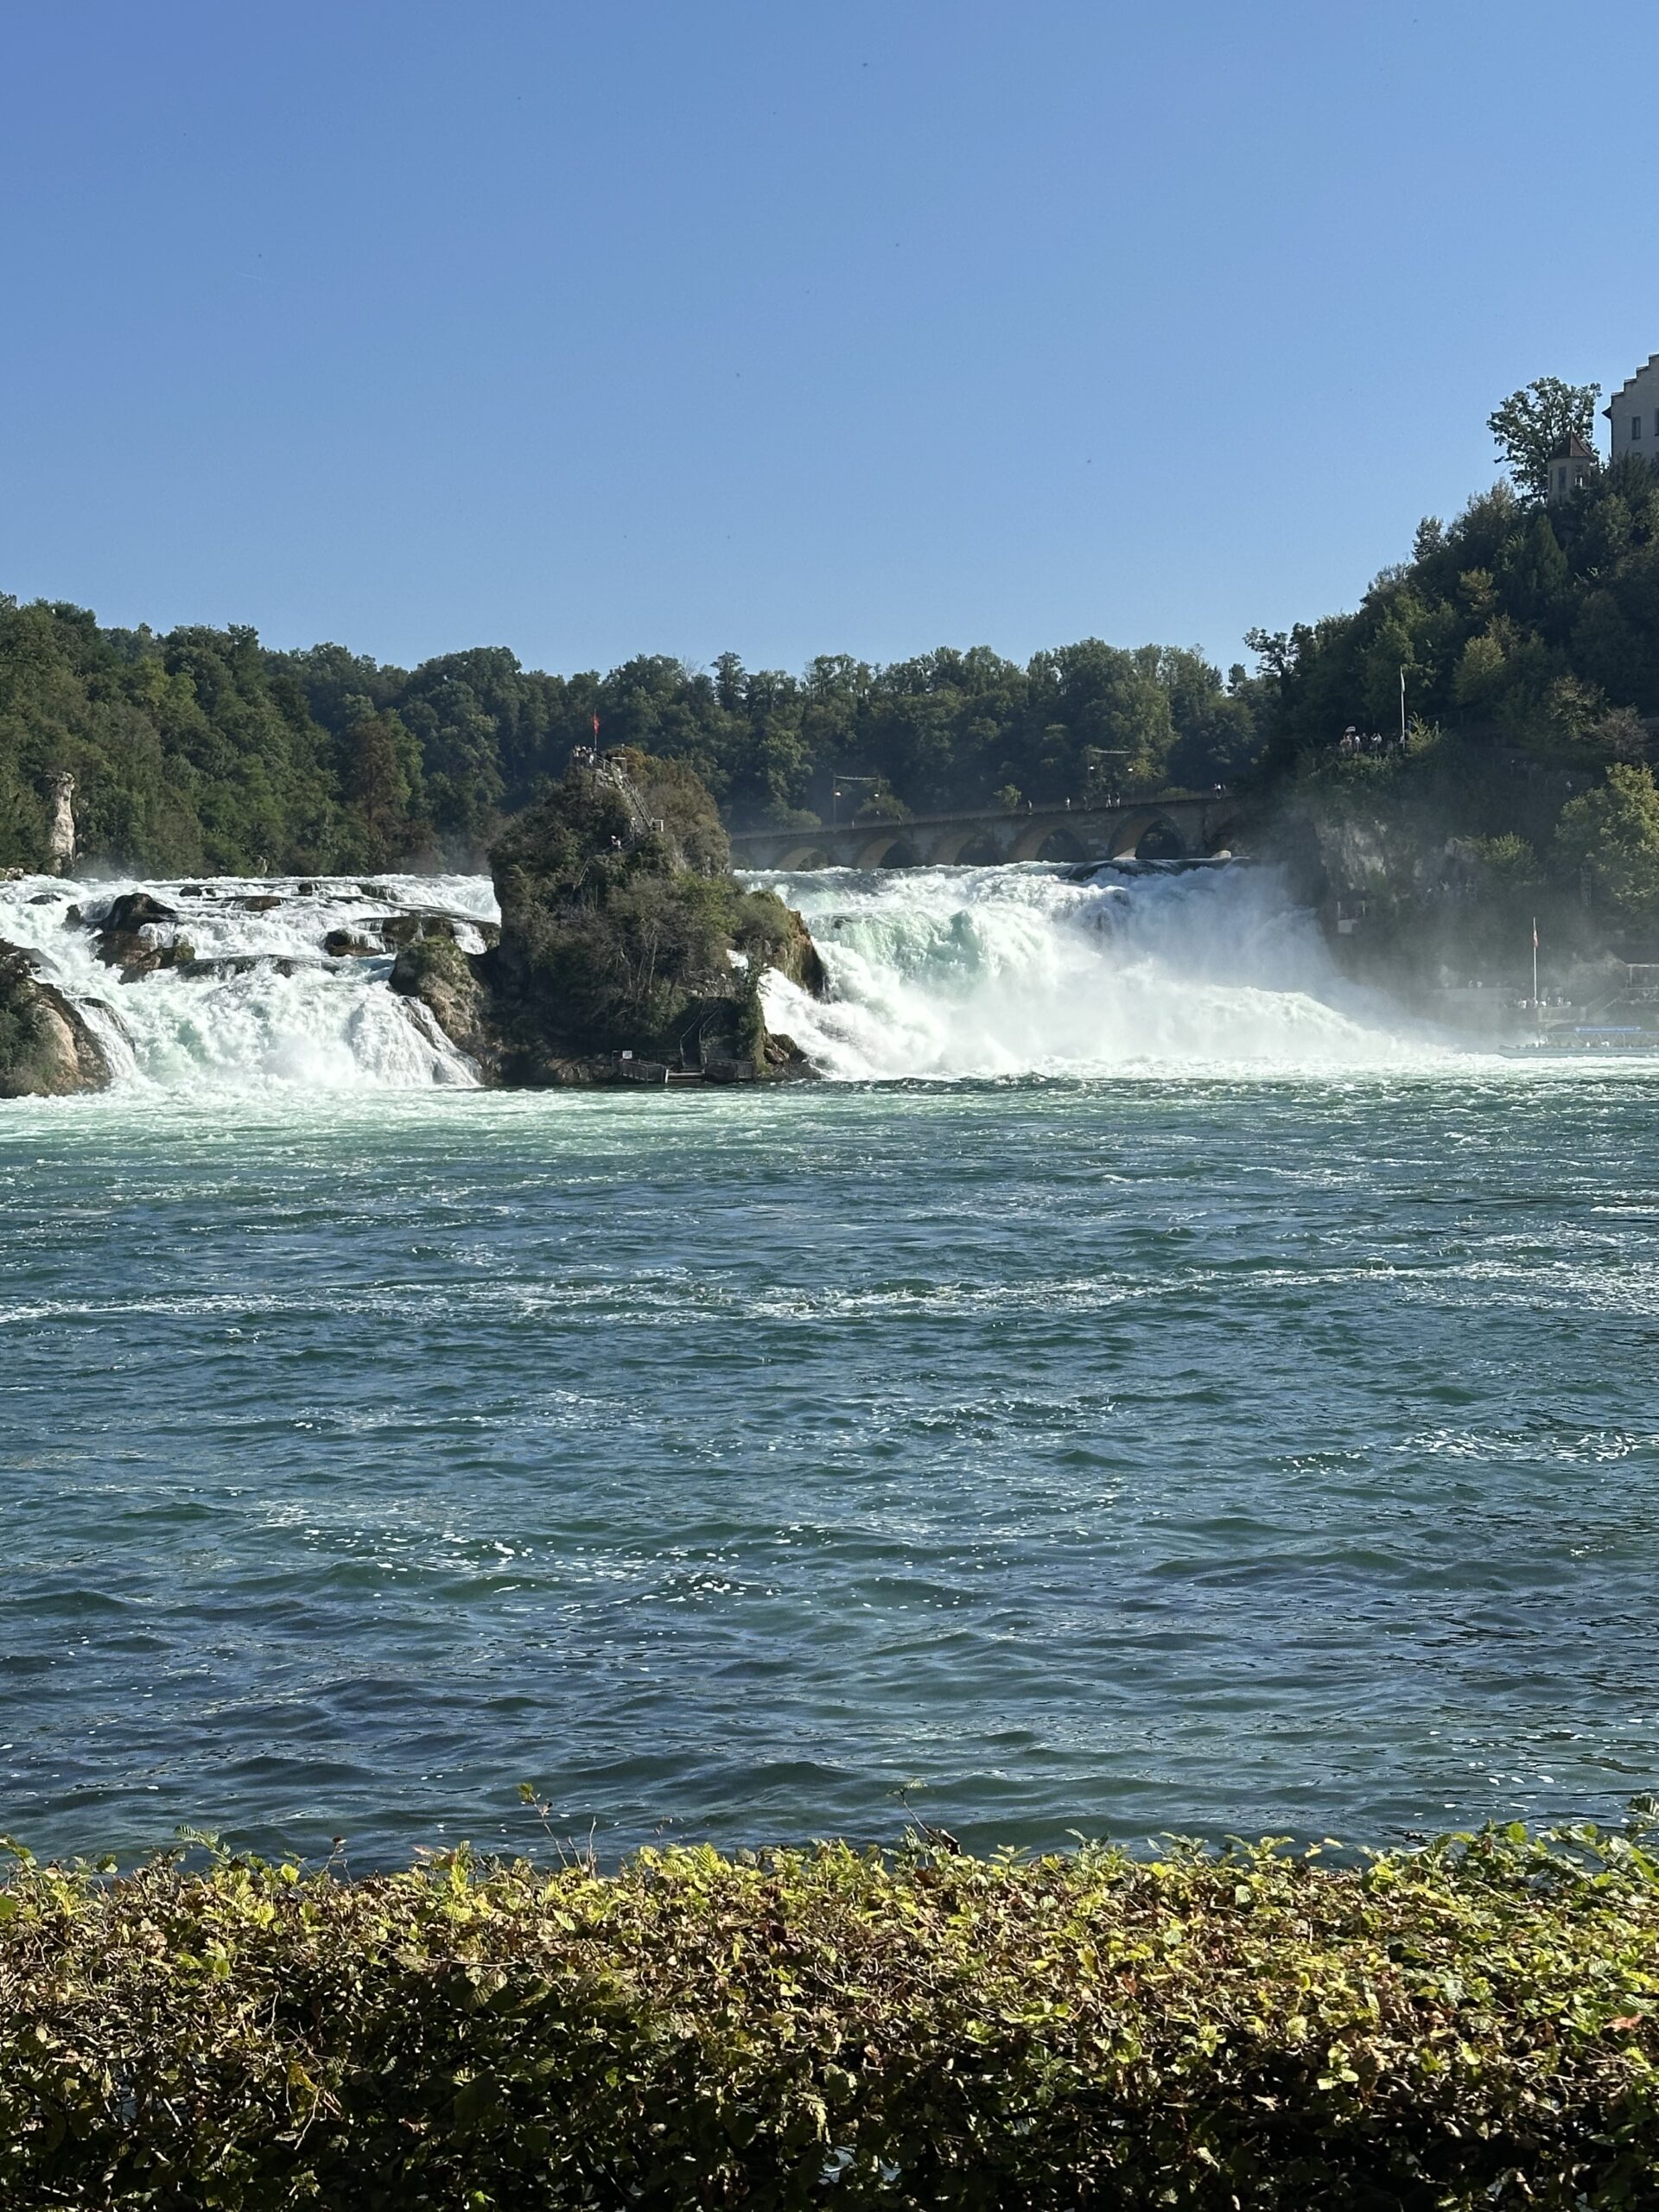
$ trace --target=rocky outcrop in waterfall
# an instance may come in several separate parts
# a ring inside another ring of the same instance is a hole
[[[135,891],[113,899],[97,933],[99,958],[120,970],[122,981],[130,982],[155,971],[175,967],[188,968],[195,963],[194,947],[181,934],[179,912],[147,892]]]
[[[578,754],[562,781],[506,830],[490,855],[502,919],[499,944],[475,957],[440,938],[423,938],[399,952],[392,988],[416,1000],[489,1081],[523,1087],[694,1078],[719,1082],[774,1080],[810,1072],[797,1046],[766,1030],[760,980],[773,966],[813,993],[824,989],[823,970],[804,922],[770,893],[746,893],[732,873],[726,836],[708,791],[685,765],[631,753]]]
[[[416,937],[399,949],[390,978],[391,989],[422,1007],[447,1038],[473,1062],[486,1084],[499,1084],[503,1079],[503,1046],[494,1022],[491,993],[477,971],[478,962],[463,952],[451,935],[435,934]]]
[[[82,1014],[60,992],[40,978],[28,953],[0,940],[0,1098],[67,1096],[105,1088],[111,1073],[105,1055]]]

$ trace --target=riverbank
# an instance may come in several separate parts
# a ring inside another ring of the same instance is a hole
[[[1643,1829],[1528,1834],[1517,1827],[1341,1864],[1269,1843],[1140,1859],[1103,1847],[1029,1861],[972,1859],[934,1830],[899,1850],[647,1851],[608,1875],[587,1862],[484,1864],[455,1849],[402,1873],[353,1881],[336,1871],[223,1857],[197,1872],[162,1861],[122,1878],[23,1864],[0,1891],[0,2178],[8,2202],[75,2206],[583,2207],[734,2205],[947,2208],[1274,2208],[1275,2212],[1644,2204],[1659,2187],[1655,2104],[1659,1879]]]

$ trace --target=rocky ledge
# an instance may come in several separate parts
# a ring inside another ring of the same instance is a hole
[[[106,964],[118,969],[123,982],[130,982],[153,972],[177,968],[188,969],[195,964],[194,948],[181,932],[179,912],[142,889],[115,897],[97,931],[98,957]]]
[[[104,1089],[111,1079],[110,1067],[101,1046],[79,1010],[54,987],[41,980],[29,953],[0,940],[0,1098],[67,1096]]]
[[[428,932],[399,950],[391,978],[475,1063],[485,1083],[515,1087],[641,1084],[771,1082],[810,1077],[811,1066],[793,1041],[766,1028],[760,980],[773,967],[816,995],[827,987],[822,963],[802,918],[771,893],[746,892],[732,873],[728,843],[709,793],[685,765],[632,752],[577,754],[562,783],[509,827],[489,856],[502,918],[499,943],[469,956],[448,938]]]

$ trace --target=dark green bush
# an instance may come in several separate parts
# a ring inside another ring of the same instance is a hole
[[[1654,2008],[1659,1991],[1659,1877],[1639,1834],[1503,1830],[1344,1866],[1262,1845],[1211,1856],[1184,1845],[1152,1864],[1103,1847],[1034,1861],[982,1861],[922,1846],[893,1855],[832,1846],[728,1859],[706,1848],[645,1853],[615,1873],[473,1863],[463,1851],[405,1873],[358,1881],[234,1859],[195,1873],[167,1863],[120,1878],[23,1864],[0,1896],[0,2195],[6,2207],[279,2208],[800,2207],[1398,2208],[1650,2206],[1659,2202]]]

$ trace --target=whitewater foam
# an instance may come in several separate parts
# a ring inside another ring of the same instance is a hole
[[[482,950],[480,924],[496,912],[487,877],[391,875],[361,886],[353,879],[111,879],[87,884],[35,876],[0,885],[0,938],[33,951],[45,976],[79,1007],[105,1049],[118,1084],[171,1090],[404,1090],[475,1084],[475,1072],[418,1006],[388,989],[391,955],[331,958],[324,946],[327,932],[413,912],[450,916],[464,948]],[[156,971],[128,982],[98,957],[95,931],[114,898],[134,888],[146,890],[180,916],[178,930],[200,963],[225,963],[217,972]]]
[[[1340,976],[1310,912],[1294,902],[1279,870],[1239,866],[1135,875],[1105,868],[1080,881],[1075,870],[1035,864],[867,874],[839,869],[763,878],[807,919],[831,979],[832,996],[817,1001],[777,974],[766,979],[768,1021],[794,1037],[826,1074],[849,1080],[1185,1072],[1310,1072],[1397,1066],[1426,1055],[1427,1046],[1401,1033],[1397,1014]]]
[[[1311,915],[1271,868],[1240,865],[1170,874],[1077,871],[1036,864],[864,874],[841,869],[764,878],[805,916],[829,970],[832,995],[816,1001],[775,972],[765,982],[769,1021],[795,1038],[825,1075],[843,1080],[1221,1073],[1316,1073],[1400,1068],[1438,1057],[1426,1042],[1402,1033],[1396,1012],[1342,978]],[[26,945],[99,1032],[120,1084],[166,1090],[393,1090],[475,1084],[475,1072],[418,1005],[388,990],[391,955],[329,957],[325,938],[409,912],[448,914],[465,949],[476,951],[497,909],[487,877],[445,877],[74,883],[35,877],[0,886],[0,938]],[[142,887],[174,911],[196,957],[194,973],[160,969],[128,983],[97,957],[96,929],[115,896]]]

